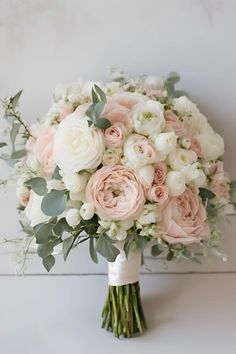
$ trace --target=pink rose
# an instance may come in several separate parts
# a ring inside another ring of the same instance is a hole
[[[116,148],[121,146],[124,143],[126,130],[123,124],[118,122],[119,123],[115,123],[108,128],[104,131],[104,137],[105,143],[108,147],[112,147]]]
[[[163,185],[153,185],[147,192],[147,199],[158,204],[159,205],[163,205],[164,203],[168,198],[168,190],[167,186]]]
[[[27,150],[35,155],[37,159],[40,163],[42,168],[46,175],[50,175],[53,171],[55,167],[55,163],[53,159],[54,130],[51,126],[45,125],[39,126],[41,125],[36,124],[31,127],[31,133],[34,137],[30,137],[26,145]]]
[[[160,162],[153,165],[154,169],[154,175],[153,184],[160,185],[162,185],[164,183],[166,176],[167,172],[167,168],[166,164]]]
[[[199,157],[202,157],[203,155],[203,151],[200,143],[197,137],[195,136],[190,136],[189,139],[190,137],[191,146],[190,144],[190,149],[194,151]]]
[[[230,189],[227,178],[226,177],[224,174],[225,173],[217,173],[213,178],[211,182],[210,183],[209,187],[212,192],[216,194],[216,197],[220,198],[224,198],[229,199],[230,197],[229,193]]]
[[[187,244],[196,242],[200,241],[206,232],[206,227],[205,223],[206,215],[205,209],[202,203],[200,197],[196,193],[196,191],[188,188],[186,188],[185,192],[181,195],[177,197],[173,197],[169,199],[168,203],[163,207],[162,212],[162,219],[159,224],[162,228],[164,233],[162,237],[166,241],[171,244],[180,243]]]
[[[130,132],[132,130],[133,124],[131,119],[129,110],[125,107],[117,103],[107,103],[104,108],[104,110],[102,114],[102,117],[104,117],[108,119],[111,123],[112,125],[116,123],[122,123],[125,127],[127,130],[127,132]]]
[[[114,94],[110,99],[108,97],[110,103],[115,103],[125,107],[130,110],[134,107],[133,106],[140,102],[140,100],[142,97],[141,95],[137,95],[136,93],[127,92],[123,92],[123,93]]]
[[[172,110],[168,110],[164,112],[164,116],[166,121],[166,126],[167,130],[173,131],[178,137],[183,138],[186,134],[186,130],[184,124]]]
[[[145,196],[144,189],[141,182],[132,169],[119,165],[115,165],[113,166],[107,166],[98,170],[91,176],[86,189],[86,199],[95,206],[96,213],[101,219],[108,220],[123,220],[136,217],[142,210],[145,200]]]

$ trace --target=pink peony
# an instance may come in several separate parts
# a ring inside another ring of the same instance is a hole
[[[147,199],[148,199],[153,202],[157,203],[159,205],[163,205],[166,201],[168,198],[168,190],[167,186],[163,185],[153,185],[147,192]]]
[[[129,110],[125,107],[117,103],[107,103],[104,108],[104,110],[102,114],[102,117],[104,117],[108,119],[110,121],[112,125],[116,123],[122,123],[125,127],[127,130],[127,132],[131,132],[133,125],[130,115],[130,114]]]
[[[196,242],[200,241],[206,232],[205,220],[206,218],[205,208],[204,208],[200,198],[193,189],[186,188],[185,192],[181,195],[177,197],[173,197],[169,199],[168,203],[163,207],[162,212],[162,218],[159,224],[163,230],[163,239],[171,244],[180,243],[187,244]]]
[[[108,147],[112,147],[116,148],[121,146],[124,143],[126,130],[123,124],[118,122],[119,123],[115,123],[108,128],[104,131],[104,137],[105,143]]]
[[[191,136],[189,137],[191,142],[190,149],[194,151],[199,157],[202,157],[203,155],[203,151],[200,143],[197,137],[195,136]]]
[[[161,163],[161,162],[153,165],[154,169],[154,177],[153,184],[160,185],[162,185],[164,183],[166,176],[167,172],[167,168],[165,163]]]
[[[173,131],[179,138],[181,138],[185,137],[186,133],[186,130],[184,124],[172,110],[168,110],[164,112],[164,116],[166,121],[166,126],[167,130]]]
[[[96,171],[89,180],[86,190],[86,199],[95,206],[96,213],[101,219],[108,220],[123,220],[137,217],[141,211],[145,202],[145,196],[144,189],[141,182],[132,169],[119,165],[115,165],[113,166],[106,166]]]

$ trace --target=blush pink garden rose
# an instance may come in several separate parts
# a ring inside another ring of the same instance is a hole
[[[124,92],[122,93],[115,94],[110,98],[108,98],[110,103],[115,103],[125,107],[126,108],[130,110],[138,103],[141,101],[139,100],[143,100],[146,98],[140,94],[128,92]]]
[[[103,117],[107,118],[111,123],[113,125],[116,123],[122,123],[126,129],[127,133],[131,132],[133,125],[132,120],[130,116],[130,112],[129,109],[124,106],[114,102],[110,103],[108,102],[105,106],[103,111],[102,116]]]
[[[201,157],[203,156],[203,152],[200,142],[196,136],[191,135],[189,138],[191,143],[190,148],[192,150],[199,156],[197,157]]]
[[[196,191],[189,188],[186,188],[184,193],[178,197],[174,197],[170,198],[167,204],[163,207],[162,212],[162,218],[159,224],[163,231],[163,239],[171,244],[179,243],[188,244],[192,243],[199,242],[206,233],[207,230],[205,222],[206,218],[206,212],[201,200]]]
[[[167,168],[166,164],[160,162],[153,165],[154,169],[154,175],[153,184],[160,185],[162,185],[164,183],[166,176],[167,172]]]
[[[104,220],[123,220],[137,217],[141,211],[145,202],[145,194],[143,186],[141,182],[133,170],[121,165],[116,165],[114,166],[106,166],[96,171],[91,177],[86,188],[86,195],[87,201],[94,205],[97,215]]]
[[[185,137],[186,133],[186,130],[184,124],[172,110],[168,110],[164,112],[164,115],[166,123],[166,129],[174,132],[177,136],[177,137],[181,138]]]
[[[211,182],[210,183],[209,187],[212,192],[216,194],[216,197],[220,198],[224,198],[229,199],[230,197],[229,193],[230,191],[230,187],[228,183],[228,179],[226,177],[223,173],[217,173],[213,178]]]
[[[126,129],[122,123],[117,122],[112,125],[104,131],[104,139],[106,146],[110,147],[111,148],[117,148],[122,146],[124,142],[126,135]]]
[[[167,201],[168,197],[168,190],[167,186],[163,185],[153,185],[147,192],[147,199],[158,204],[158,205],[162,205]]]

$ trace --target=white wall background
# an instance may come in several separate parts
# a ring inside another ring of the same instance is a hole
[[[124,0],[102,0],[98,1],[74,0],[0,0],[0,97],[5,97],[24,87],[21,109],[26,119],[32,121],[46,112],[50,105],[54,86],[59,82],[71,82],[80,77],[87,79],[105,79],[108,65],[119,67],[130,75],[149,74],[166,74],[170,71],[180,72],[182,79],[180,86],[188,91],[217,131],[223,135],[226,144],[225,165],[232,178],[236,178],[235,154],[236,150],[236,98],[236,76],[235,72],[236,54],[236,0]],[[201,267],[188,263],[180,265],[172,264],[167,271],[236,271],[236,262],[233,258],[236,242],[234,229],[236,225],[235,218],[231,225],[225,226],[226,250],[231,257],[227,265],[213,259]],[[9,189],[8,193],[0,194],[0,236],[17,236],[18,229],[15,205],[14,191]],[[60,260],[53,272],[100,272],[106,269],[104,261],[97,267],[90,262],[85,246],[79,251],[74,253],[66,265]],[[8,255],[0,253],[0,273],[10,273],[14,271],[7,261]],[[45,272],[37,259],[29,264],[28,272]],[[156,271],[165,271],[160,262],[148,261]]]

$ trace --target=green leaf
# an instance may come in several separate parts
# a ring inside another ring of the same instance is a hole
[[[53,244],[50,240],[49,242],[43,244],[39,244],[37,250],[38,255],[42,258],[45,258],[52,254],[53,250]]]
[[[94,114],[94,108],[96,104],[94,103],[92,104],[88,107],[88,108],[85,113],[87,117],[88,116],[94,123],[94,117],[95,119]]]
[[[23,232],[30,236],[33,236],[34,234],[33,228],[31,226],[23,224],[23,222],[21,221],[19,221],[20,225],[21,225],[22,229]]]
[[[94,104],[95,102],[95,104],[99,102],[99,100],[98,96],[92,87],[92,100]]]
[[[61,235],[65,232],[71,232],[72,230],[72,229],[68,224],[65,218],[61,218],[56,224],[53,229],[54,233],[58,236],[63,236]]]
[[[199,194],[203,202],[204,202],[208,199],[209,200],[213,199],[216,195],[213,192],[206,188],[199,188]]]
[[[0,148],[7,146],[8,145],[4,142],[1,142],[0,144]]]
[[[159,245],[155,244],[157,245],[153,245],[151,249],[151,253],[153,257],[156,257],[160,255],[163,251],[163,249],[161,249]]]
[[[94,85],[95,89],[99,96],[100,96],[100,100],[104,102],[105,104],[106,102],[106,95],[100,87],[95,84]]]
[[[124,252],[127,260],[128,260],[129,252],[130,252],[130,248],[132,243],[131,244],[130,240],[129,240],[125,242],[124,247]]]
[[[44,258],[43,259],[43,264],[46,270],[49,272],[54,265],[55,263],[55,257],[51,255],[48,256]]]
[[[182,90],[175,90],[174,93],[174,97],[177,98],[182,97],[180,96],[185,96],[190,97],[190,96],[186,91]]]
[[[27,151],[23,149],[21,150],[20,150],[12,152],[11,156],[11,160],[12,159],[14,160],[23,158],[27,153]]]
[[[32,188],[32,189],[36,194],[40,196],[44,196],[48,191],[47,187],[47,183],[45,179],[41,177],[35,177],[25,182],[25,186],[26,185]]]
[[[59,180],[63,179],[62,178],[62,177],[59,173],[59,168],[60,167],[56,166],[52,175],[52,179]]]
[[[41,209],[42,211],[45,215],[54,217],[59,215],[65,210],[67,201],[66,190],[53,190],[44,196],[43,200],[42,198]]]
[[[96,122],[97,120],[100,116],[104,108],[105,103],[103,102],[99,102],[94,106],[93,111],[95,118]]]
[[[170,249],[167,255],[167,260],[170,261],[174,258],[174,252],[171,250]]]
[[[94,244],[94,242],[96,242],[94,237],[90,237],[89,242],[89,250],[91,258],[92,258],[93,262],[97,264],[98,263],[98,259],[96,250]]]
[[[106,129],[111,126],[111,124],[109,120],[105,118],[99,118],[96,122],[96,126],[101,129]]]
[[[109,237],[105,235],[101,235],[98,239],[96,246],[96,251],[106,258],[109,262],[114,262],[118,254],[120,253],[118,249],[114,246],[113,245],[113,241]]]
[[[67,258],[71,249],[72,249],[75,239],[74,235],[69,237],[63,240],[63,257],[66,262],[66,260]]]
[[[23,91],[24,90],[20,90],[16,95],[10,98],[10,102],[13,108],[14,109],[15,109],[17,105]]]
[[[176,72],[170,72],[167,77],[166,80],[168,82],[172,82],[170,83],[175,84],[180,81],[180,75]]]
[[[149,240],[147,237],[139,235],[140,234],[136,234],[135,239],[137,248],[140,249],[144,249],[146,245]]]
[[[33,228],[36,239],[36,243],[38,244],[42,244],[47,242],[49,241],[51,236],[53,236],[52,229],[53,225],[49,224],[50,223],[44,224],[45,223],[41,223],[39,224],[34,226]]]
[[[12,152],[14,152],[15,148],[15,142],[17,135],[19,132],[21,124],[17,123],[13,123],[10,131],[10,138],[12,145]]]

